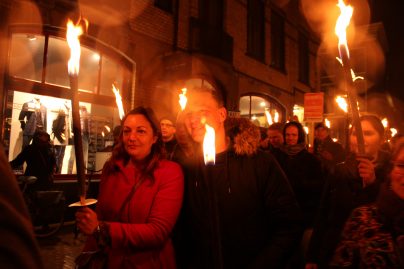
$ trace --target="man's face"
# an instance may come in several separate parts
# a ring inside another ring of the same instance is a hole
[[[275,148],[279,148],[283,143],[284,142],[282,133],[280,131],[276,130],[268,130],[267,134],[268,134],[269,143]]]
[[[189,134],[195,142],[202,143],[204,138],[205,132],[205,123],[214,128],[216,132],[221,126],[222,128],[223,123],[226,118],[226,109],[223,107],[219,107],[217,101],[213,98],[211,93],[207,92],[201,92],[195,91],[190,94],[187,105],[185,109],[185,125]]]
[[[315,138],[321,141],[325,140],[326,139],[328,135],[328,131],[327,129],[322,127],[318,127],[315,131]]]
[[[288,127],[287,128],[285,132],[285,136],[287,146],[288,145],[296,145],[298,141],[298,128],[295,126],[292,125]]]
[[[172,140],[176,131],[176,130],[173,123],[169,120],[168,119],[164,119],[160,121],[160,123],[161,131],[163,140],[168,141]]]

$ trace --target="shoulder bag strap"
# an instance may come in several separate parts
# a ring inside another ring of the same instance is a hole
[[[136,182],[132,188],[130,192],[122,204],[119,212],[119,216],[121,216],[123,212],[124,208],[126,205],[130,200],[133,196],[138,187],[139,187],[144,180],[142,179],[144,178],[140,178],[139,181]]]

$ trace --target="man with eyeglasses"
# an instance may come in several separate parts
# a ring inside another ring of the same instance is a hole
[[[167,117],[165,117],[160,120],[160,126],[162,135],[162,139],[163,141],[167,156],[167,159],[172,160],[177,146],[177,141],[175,137],[176,128],[175,127],[172,120],[171,120]]]

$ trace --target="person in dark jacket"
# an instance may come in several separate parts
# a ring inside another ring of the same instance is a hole
[[[292,187],[296,195],[298,202],[302,209],[304,216],[305,224],[305,228],[312,228],[314,220],[318,207],[323,187],[324,181],[322,174],[320,161],[312,154],[308,152],[305,141],[305,132],[301,124],[297,122],[292,121],[285,124],[283,131],[284,143],[281,148],[283,155],[278,160],[281,166],[285,172]]]
[[[340,239],[340,235],[344,224],[353,209],[359,206],[376,201],[380,186],[386,177],[390,156],[387,152],[380,151],[384,136],[384,128],[380,120],[376,116],[370,115],[365,115],[360,117],[364,137],[366,157],[357,155],[357,143],[355,130],[351,130],[350,139],[351,153],[343,163],[337,165],[333,174],[328,177],[323,191],[321,204],[309,247],[307,260],[306,269],[319,268],[329,268],[329,262]]]
[[[24,175],[37,177],[37,181],[29,186],[31,190],[45,190],[49,189],[52,185],[53,181],[53,175],[55,171],[56,167],[56,159],[51,147],[50,140],[50,135],[44,131],[40,130],[34,133],[33,140],[32,144],[25,147],[21,153],[12,161],[10,163],[13,168],[20,167],[25,161],[27,165]]]
[[[296,252],[290,262],[289,268],[303,268],[305,263],[304,257],[311,234],[315,216],[317,212],[324,182],[322,175],[321,165],[319,160],[312,154],[308,152],[305,140],[306,135],[302,125],[298,122],[291,121],[285,124],[283,131],[284,143],[281,148],[282,154],[278,156],[278,160],[286,175],[295,193],[298,202],[303,211],[305,232],[300,247]]]
[[[346,223],[342,234],[342,238],[335,251],[331,264],[331,268],[383,268],[387,269],[404,268],[404,139],[401,139],[393,150],[392,159],[392,168],[388,179],[382,186],[376,202],[355,209]]]
[[[182,216],[177,228],[177,255],[180,268],[210,269],[215,268],[237,269],[254,268],[283,268],[302,232],[301,213],[292,191],[284,174],[271,154],[259,150],[260,130],[247,119],[227,119],[227,112],[218,91],[207,89],[190,89],[188,93],[188,103],[184,113],[184,124],[195,146],[191,156],[182,161],[186,180],[185,195]],[[201,147],[205,134],[205,123],[214,128],[215,132],[216,164],[204,165]]]
[[[345,159],[345,153],[344,149],[340,143],[333,141],[329,134],[329,128],[323,123],[318,123],[315,127],[314,151],[314,155],[321,161],[324,172],[332,172],[336,164],[343,162]]]
[[[270,152],[274,155],[277,160],[279,161],[280,156],[283,155],[282,152],[281,147],[282,147],[284,143],[283,132],[284,124],[280,123],[272,123],[274,124],[270,125],[267,131],[267,134],[269,142],[269,148]]]
[[[167,117],[165,117],[160,120],[160,127],[162,135],[162,139],[164,144],[164,148],[166,153],[166,158],[171,161],[174,157],[175,152],[178,145],[175,135],[176,131],[176,128],[172,120]]]
[[[0,268],[17,269],[23,268],[38,269],[44,268],[41,257],[38,244],[35,238],[28,211],[16,180],[12,172],[4,153],[4,149],[0,144],[0,173],[1,177],[0,184]]]

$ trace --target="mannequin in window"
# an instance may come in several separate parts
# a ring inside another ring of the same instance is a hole
[[[29,101],[24,103],[21,111],[19,116],[19,120],[21,125],[21,129],[23,130],[23,140],[22,149],[24,149],[31,141],[35,132],[35,131],[39,130],[46,131],[47,119],[47,110],[45,106],[41,103],[39,98],[36,97]]]
[[[57,116],[52,123],[52,138],[55,149],[55,151],[57,166],[56,173],[61,173],[62,169],[65,150],[66,145],[68,145],[70,136],[70,107],[67,101],[60,107],[60,109],[53,112],[57,112]]]

